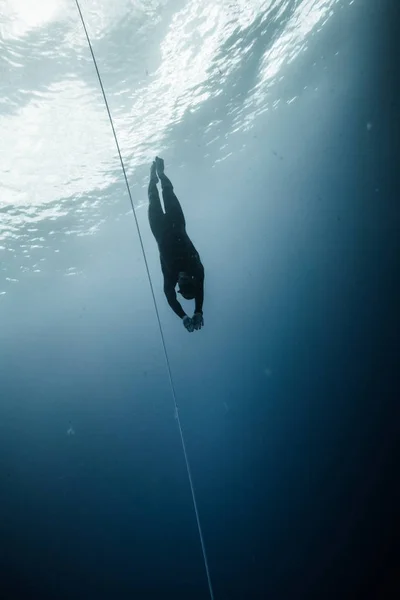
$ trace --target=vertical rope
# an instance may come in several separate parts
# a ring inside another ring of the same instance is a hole
[[[203,535],[198,510],[190,466],[180,419],[175,389],[173,381],[170,363],[158,308],[147,259],[135,209],[124,164],[111,113],[98,67],[90,39],[78,0],[75,0],[91,54],[101,89],[117,149],[134,217],[148,278],[159,328],[167,369],[171,391],[174,403],[176,419],[178,424],[179,433],[189,482],[198,531],[202,552],[208,585],[209,592],[211,600],[214,600],[214,596]]]

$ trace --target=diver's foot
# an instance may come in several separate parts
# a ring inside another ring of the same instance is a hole
[[[153,161],[150,171],[150,181],[155,181],[153,182],[158,183],[159,180],[157,176],[156,167],[156,163],[157,162]]]
[[[155,162],[157,172],[158,176],[160,176],[164,174],[164,161],[162,158],[156,157]]]

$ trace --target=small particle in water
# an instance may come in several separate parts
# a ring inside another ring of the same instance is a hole
[[[367,126],[367,130],[370,131],[372,128],[372,123],[370,122],[368,122],[366,128]]]
[[[264,368],[264,373],[266,377],[271,377],[272,373],[272,371],[269,367],[265,367],[267,368]]]
[[[75,435],[75,431],[71,426],[67,431],[67,435],[70,436]]]

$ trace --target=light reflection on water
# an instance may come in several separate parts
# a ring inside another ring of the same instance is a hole
[[[285,66],[296,59],[333,13],[337,0],[225,0],[220,2],[191,0],[176,2],[173,10],[166,1],[138,1],[134,7],[122,0],[110,1],[82,0],[81,5],[101,71],[130,180],[143,185],[149,162],[156,153],[161,154],[175,144],[175,130],[193,113],[203,111],[207,118],[206,127],[198,126],[193,135],[196,145],[200,141],[205,155],[213,164],[230,156],[229,136],[255,127],[257,118],[265,111],[277,109],[280,102],[295,102],[297,94],[279,99],[274,92],[284,75]],[[74,1],[46,0],[34,5],[18,0],[1,2],[2,18],[0,25],[0,129],[3,135],[0,150],[0,261],[3,280],[15,284],[23,271],[39,272],[48,255],[58,253],[60,240],[70,234],[83,235],[94,234],[105,219],[110,203],[121,214],[127,211],[126,198],[121,197],[121,172],[106,113]],[[138,204],[145,200],[145,193],[135,200]]]

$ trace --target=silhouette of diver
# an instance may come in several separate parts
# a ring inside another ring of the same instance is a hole
[[[185,218],[180,203],[173,190],[173,185],[164,172],[164,160],[157,156],[151,167],[148,190],[149,206],[148,212],[150,227],[158,245],[162,272],[164,277],[164,292],[168,302],[172,309],[183,321],[184,327],[190,332],[201,329],[204,324],[202,307],[204,295],[204,269],[197,251],[187,234]],[[179,288],[178,292],[187,300],[195,299],[195,310],[192,318],[187,316],[177,298],[175,288],[178,283]],[[160,178],[161,183],[165,214],[162,208],[157,185]]]

